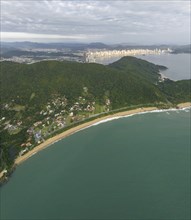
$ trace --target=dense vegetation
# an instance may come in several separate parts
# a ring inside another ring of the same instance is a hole
[[[166,80],[162,81],[158,70],[165,67],[158,66],[143,60],[132,57],[125,57],[108,66],[92,63],[63,62],[51,61],[47,61],[36,63],[29,65],[10,62],[0,62],[1,69],[0,73],[1,85],[1,114],[0,121],[1,143],[0,156],[1,162],[0,167],[0,171],[5,168],[10,168],[13,164],[15,158],[22,149],[21,146],[30,142],[28,150],[38,144],[34,137],[37,132],[44,132],[44,139],[58,131],[55,125],[56,121],[63,120],[62,123],[68,126],[92,115],[134,105],[142,105],[149,104],[156,105],[175,104],[179,102],[183,102],[190,101],[191,95],[190,86],[191,80],[184,80],[175,82],[170,80]],[[38,122],[40,127],[33,125]],[[54,115],[58,115],[57,119]]]

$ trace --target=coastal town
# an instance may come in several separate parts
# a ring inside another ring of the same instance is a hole
[[[27,152],[32,149],[37,145],[43,142],[57,131],[75,123],[79,121],[82,121],[87,118],[93,116],[102,112],[106,112],[110,111],[111,107],[111,103],[109,98],[105,97],[105,103],[102,107],[94,101],[90,100],[88,97],[89,95],[87,87],[84,87],[82,95],[76,100],[72,103],[64,96],[58,96],[54,95],[47,103],[44,107],[35,114],[35,119],[32,123],[21,116],[26,112],[26,106],[17,105],[13,99],[11,103],[4,104],[1,106],[2,110],[2,116],[0,120],[0,126],[1,130],[7,131],[11,135],[15,135],[21,131],[22,129],[26,130],[25,137],[26,135],[25,141],[20,144],[20,151],[19,155],[21,156]],[[14,118],[9,116],[14,113],[16,113]]]
[[[112,97],[108,89],[105,88],[105,82],[103,79],[103,91],[100,96],[99,91],[94,81],[100,79],[100,68],[103,69],[102,74],[104,75],[106,70],[104,66],[94,64],[89,66],[89,63],[99,63],[99,59],[124,57],[128,61],[129,58],[134,59],[136,63],[143,62],[135,56],[154,55],[159,56],[164,54],[167,56],[173,51],[169,48],[141,49],[118,49],[114,50],[108,49],[89,49],[74,52],[60,49],[38,48],[32,49],[23,49],[18,52],[34,54],[29,56],[27,54],[19,56],[15,56],[7,58],[1,56],[1,61],[15,61],[13,62],[1,62],[0,65],[20,67],[19,73],[24,77],[30,78],[30,74],[25,74],[25,68],[29,68],[32,72],[37,71],[34,75],[36,84],[42,81],[42,88],[46,88],[53,87],[52,92],[48,94],[40,89],[40,87],[35,85],[28,81],[29,86],[25,87],[24,84],[16,84],[20,87],[15,87],[13,83],[9,84],[11,86],[11,93],[5,89],[4,94],[12,94],[13,90],[23,92],[13,96],[8,100],[4,98],[1,103],[0,127],[2,134],[2,143],[4,147],[4,153],[8,162],[1,165],[6,168],[2,172],[7,172],[12,165],[9,161],[14,161],[15,154],[20,158],[38,146],[45,143],[47,139],[78,124],[114,111],[113,104],[113,100],[119,100],[116,96],[118,92]],[[155,86],[160,86],[160,84],[166,81],[166,77],[159,72],[154,82]],[[50,77],[50,82],[52,82],[51,76],[57,75],[57,70],[59,76],[52,86],[46,79],[46,75]],[[94,80],[92,84],[87,84],[86,78],[89,73]],[[76,73],[85,74],[80,81],[76,80]],[[13,82],[17,81],[14,74],[9,76],[9,80]],[[153,71],[153,64],[149,64],[149,68],[146,64],[147,71]],[[71,92],[67,92],[70,79],[73,83],[70,84]],[[5,71],[4,73],[5,81],[10,72]],[[92,86],[97,91],[96,95],[92,91]],[[127,83],[131,85],[131,81],[126,80],[125,88]],[[87,68],[87,72],[82,68],[85,64]],[[48,69],[45,62],[40,62],[44,60],[48,62]],[[93,75],[95,66],[97,73]],[[121,88],[121,82],[116,87]],[[27,95],[22,95],[28,89]],[[67,69],[71,64],[73,68]],[[63,61],[76,61],[74,62],[62,62]],[[129,100],[125,105],[130,105]],[[156,66],[156,74],[159,67]],[[82,85],[79,90],[78,84]],[[60,62],[55,62],[51,60],[56,60]],[[40,68],[38,72],[35,68]],[[113,91],[113,86],[109,89]],[[32,65],[23,65],[22,63],[27,64]],[[131,99],[132,95],[128,94]],[[41,77],[38,76],[41,72]],[[160,68],[166,68],[162,66]],[[107,73],[106,76],[109,77]]]
[[[99,50],[101,51],[95,50],[91,50],[85,53],[85,61],[88,62],[96,62],[96,59],[102,58],[115,57],[131,56],[142,55],[157,55],[170,53],[173,51],[169,48],[165,49],[159,49],[157,48],[152,50],[150,49],[135,49],[117,50]]]
[[[113,49],[90,49],[75,51],[75,52],[62,48],[58,49],[46,48],[34,48],[32,49],[23,49],[20,51],[14,52],[11,56],[11,54],[7,57],[2,54],[0,60],[0,62],[5,61],[10,61],[20,63],[32,64],[41,61],[53,60],[62,61],[72,61],[84,63],[89,63],[96,62],[101,58],[107,58],[128,56],[147,55],[156,55],[172,53],[174,51],[169,48],[163,49],[158,48],[152,49],[120,49],[122,50],[117,49],[111,50]]]
[[[32,64],[37,62],[44,61],[52,60],[63,61],[67,61],[84,62],[84,52],[79,52],[73,53],[69,51],[70,52],[67,52],[62,49],[54,49],[44,48],[41,48],[37,49],[33,49],[27,50],[29,49],[24,49],[20,51],[17,51],[12,54],[11,55],[11,52],[9,56],[3,56],[5,55],[1,54],[0,62],[4,61],[8,61],[20,63]]]

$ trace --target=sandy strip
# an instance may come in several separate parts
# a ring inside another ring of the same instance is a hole
[[[3,177],[4,173],[5,170],[4,169],[1,173],[0,171],[0,179]]]
[[[65,131],[49,139],[37,146],[32,150],[28,152],[22,156],[18,157],[15,161],[16,166],[17,165],[23,162],[38,152],[44,149],[54,143],[77,132],[90,126],[98,124],[103,121],[107,121],[111,119],[135,114],[140,113],[153,111],[159,109],[155,107],[147,107],[145,108],[139,108],[132,110],[125,111],[110,115],[101,117],[96,119],[82,124]],[[182,103],[178,105],[179,108],[183,108],[190,107],[191,105],[191,103]]]
[[[179,108],[186,108],[191,107],[191,102],[187,102],[185,103],[181,103],[177,105]]]
[[[15,164],[17,165],[28,159],[28,158],[32,156],[36,153],[44,149],[57,141],[69,136],[70,135],[76,133],[76,132],[88,127],[92,125],[108,119],[118,117],[125,116],[133,114],[141,113],[141,112],[157,110],[157,108],[155,107],[148,107],[146,108],[140,108],[132,110],[121,112],[115,114],[102,117],[82,124],[65,131],[49,139],[37,146],[33,149],[22,156],[20,156],[15,160]]]

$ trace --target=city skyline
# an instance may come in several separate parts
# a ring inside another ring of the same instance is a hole
[[[190,1],[185,0],[177,1],[98,1],[91,0],[73,1],[61,1],[49,0],[33,1],[29,0],[23,1],[13,1],[1,0],[1,41],[24,41],[47,42],[80,42],[84,43],[97,42],[101,42],[109,44],[120,43],[143,44],[190,44]]]

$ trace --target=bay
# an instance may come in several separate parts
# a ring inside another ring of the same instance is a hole
[[[190,146],[190,110],[180,111],[173,111],[143,114],[111,121],[97,125],[81,131],[56,143],[35,155],[26,161],[18,167],[9,182],[1,188],[1,218],[4,220],[61,219],[162,219],[190,219]]]
[[[160,72],[170,79],[177,81],[175,80],[191,79],[191,54],[162,54],[160,55],[140,55],[135,57],[145,60],[146,60],[155,64],[160,65],[166,66],[168,69]],[[122,57],[111,57],[109,58],[101,58],[96,60],[97,63],[100,63],[106,65],[116,61],[120,59]]]
[[[170,79],[177,81],[178,80],[188,79],[191,79],[191,54],[162,54],[160,55],[151,55],[139,56],[138,58],[144,59],[155,64],[166,66],[169,69],[160,72]]]

